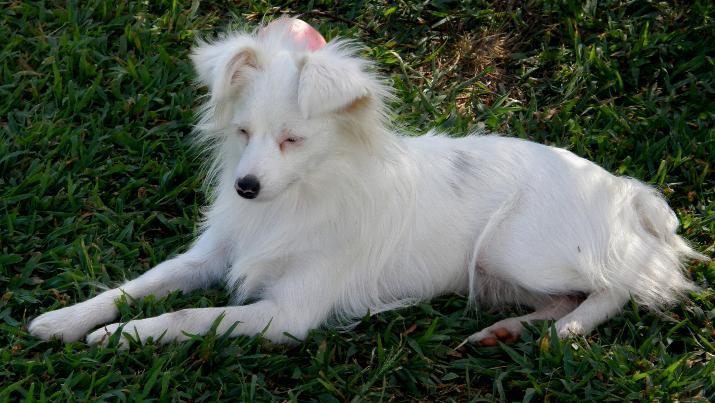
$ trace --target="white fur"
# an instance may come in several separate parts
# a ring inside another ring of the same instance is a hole
[[[653,309],[672,303],[695,287],[683,274],[683,262],[689,258],[706,260],[676,234],[677,218],[657,191],[634,179],[615,177],[594,164],[567,151],[518,139],[476,134],[454,139],[433,132],[412,138],[390,131],[384,99],[391,93],[347,42],[335,41],[312,53],[290,39],[280,27],[268,31],[236,32],[212,43],[201,42],[191,55],[201,83],[210,89],[198,128],[198,141],[209,153],[212,202],[205,212],[201,235],[187,252],[168,260],[138,278],[77,305],[41,315],[30,324],[29,332],[45,340],[56,335],[70,342],[118,316],[115,300],[124,293],[134,298],[207,287],[223,280],[233,295],[237,306],[186,310],[126,323],[123,330],[144,340],[151,337],[166,341],[186,339],[185,333],[205,334],[219,315],[225,315],[218,329],[222,332],[239,322],[232,335],[261,333],[277,343],[305,337],[308,331],[337,318],[341,322],[449,293],[469,294],[474,302],[492,304],[523,304],[537,309],[532,315],[508,319],[471,336],[470,341],[492,343],[505,328],[512,339],[520,334],[522,320],[555,319],[558,335],[584,334],[617,313],[629,298]],[[234,188],[235,179],[251,174],[261,181],[259,197],[249,201],[238,196]],[[121,327],[113,323],[88,335],[88,343],[100,343]],[[290,136],[300,140],[294,143],[279,144]],[[248,297],[257,302],[241,305]]]

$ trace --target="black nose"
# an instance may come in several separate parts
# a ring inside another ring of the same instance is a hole
[[[260,183],[255,175],[247,175],[243,177],[236,180],[235,184],[235,188],[238,194],[242,197],[247,199],[251,199],[256,198],[260,190]]]

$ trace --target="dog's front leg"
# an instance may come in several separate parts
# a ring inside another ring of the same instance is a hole
[[[332,311],[340,292],[341,279],[338,272],[327,270],[298,270],[291,271],[265,292],[265,298],[255,303],[242,306],[187,309],[150,318],[130,321],[124,324],[117,323],[105,326],[88,335],[87,340],[88,344],[106,344],[110,336],[119,330],[143,343],[150,338],[165,343],[189,339],[187,335],[205,335],[211,328],[217,319],[222,318],[217,329],[217,334],[225,334],[233,325],[237,323],[230,336],[261,334],[273,342],[286,342],[296,339],[304,339],[310,329],[320,326]],[[123,346],[127,345],[126,337],[122,337],[119,343]],[[320,266],[329,269],[336,266]]]
[[[109,341],[109,337],[121,329],[124,336],[119,339],[120,346],[126,348],[128,344],[127,337],[137,338],[140,343],[144,343],[150,338],[161,343],[187,340],[190,335],[205,335],[219,317],[223,316],[217,329],[217,334],[225,334],[232,325],[236,324],[231,336],[260,334],[265,330],[265,334],[271,341],[280,342],[289,339],[282,332],[291,333],[298,325],[296,318],[291,318],[296,322],[294,326],[286,322],[286,317],[274,303],[265,300],[245,306],[186,309],[140,320],[133,320],[123,324],[117,323],[104,326],[91,333],[87,337],[87,344],[105,344]]]
[[[225,267],[225,253],[211,233],[204,233],[189,251],[158,265],[139,277],[119,287],[102,293],[86,301],[64,308],[42,314],[29,323],[28,332],[44,341],[56,336],[66,342],[76,341],[97,326],[115,319],[119,312],[114,302],[124,294],[131,298],[141,298],[151,294],[161,297],[175,290],[189,291],[198,288],[207,286],[219,279]]]

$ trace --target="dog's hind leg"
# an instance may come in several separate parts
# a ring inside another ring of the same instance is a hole
[[[590,333],[594,328],[619,312],[629,299],[629,295],[624,291],[608,289],[591,293],[578,307],[558,320],[555,326],[559,337],[563,339],[573,335],[581,335]]]
[[[158,265],[139,277],[117,288],[106,291],[86,301],[61,309],[45,313],[34,319],[28,326],[29,333],[38,338],[46,340],[56,336],[67,342],[78,340],[93,328],[116,318],[118,311],[114,301],[127,294],[128,302],[149,295],[163,296],[175,290],[188,291],[207,286],[219,280],[225,269],[225,252],[219,249],[217,242],[211,238],[211,234],[204,233],[190,250]]]
[[[554,296],[549,302],[536,309],[534,312],[526,315],[504,319],[474,334],[468,338],[468,342],[477,343],[482,346],[492,346],[496,345],[498,340],[505,342],[511,342],[517,340],[520,336],[524,328],[523,323],[528,323],[539,320],[550,320],[559,319],[566,315],[577,307],[579,303],[579,298],[571,296]]]

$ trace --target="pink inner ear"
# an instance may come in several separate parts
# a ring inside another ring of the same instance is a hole
[[[299,19],[284,19],[282,18],[270,23],[264,28],[264,32],[270,30],[272,26],[278,25],[289,24],[287,31],[290,35],[291,39],[296,43],[303,46],[312,52],[320,49],[326,45],[326,41],[317,30],[307,23]]]

